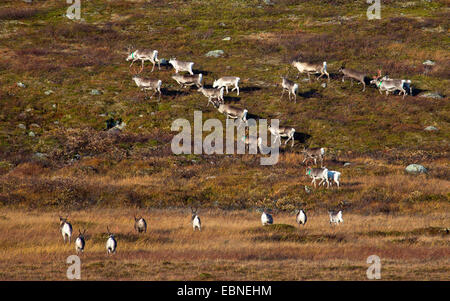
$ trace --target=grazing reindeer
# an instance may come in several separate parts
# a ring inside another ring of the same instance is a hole
[[[107,254],[115,253],[116,252],[117,242],[114,234],[110,232],[109,227],[107,227],[108,237],[106,244]]]
[[[336,213],[335,211],[329,211],[330,225],[334,224],[338,225],[338,224],[343,222],[342,214],[342,210],[341,210]]]
[[[373,80],[369,83],[374,84],[378,87],[380,94],[382,94],[382,91],[386,91],[386,95],[397,90],[400,90],[400,93],[403,93],[403,98],[405,97],[406,93],[406,91],[404,87],[405,83],[409,86],[412,82],[410,80],[390,79],[386,77],[388,76],[382,77],[381,76],[381,70],[378,70],[378,75],[373,77]],[[409,89],[411,94],[412,90],[410,86]]]
[[[314,184],[314,187],[316,187],[316,180],[318,179],[322,180],[319,182],[319,186],[325,181],[327,184],[327,189],[330,186],[328,178],[328,169],[326,168],[307,168],[306,173],[307,177],[308,176],[313,179],[312,180],[311,184]]]
[[[302,152],[304,153],[305,157],[302,163],[306,163],[304,162],[311,159],[314,160],[314,164],[317,164],[317,159],[320,159],[321,163],[321,168],[323,165],[323,161],[325,150],[325,148],[304,148],[304,150]]]
[[[352,69],[346,68],[343,65],[339,70],[339,72],[343,73],[342,82],[344,82],[344,79],[345,77],[350,78],[351,82],[351,87],[353,83],[353,79],[354,79],[362,83],[363,85],[363,90],[362,90],[364,93],[366,86],[365,82],[366,74],[363,72],[357,71]]]
[[[60,220],[60,228],[62,236],[63,236],[64,244],[66,243],[66,236],[68,239],[69,243],[71,242],[72,230],[72,226],[67,220],[68,216],[65,218],[64,218],[60,216],[59,218]]]
[[[297,78],[299,77],[300,73],[307,73],[309,81],[311,81],[311,79],[310,75],[320,73],[320,76],[316,79],[319,80],[322,76],[326,75],[328,78],[328,82],[330,81],[330,77],[328,72],[327,71],[327,64],[325,60],[322,64],[315,64],[304,62],[296,61],[294,61],[291,63],[293,67],[297,68],[299,72]]]
[[[296,104],[296,100],[298,88],[298,84],[297,84],[290,80],[284,77],[280,77],[282,78],[282,94],[280,98],[281,100],[283,96],[285,91],[287,90],[289,93],[288,98],[289,96],[289,101],[291,98],[291,93],[294,97],[294,100]]]
[[[134,217],[135,222],[134,225],[135,231],[139,233],[143,233],[142,232],[146,233],[147,229],[147,225],[146,221],[143,217],[137,218],[135,215]]]
[[[194,64],[194,62],[189,62],[179,61],[175,59],[177,58],[173,58],[169,60],[169,64],[171,64],[174,68],[176,73],[185,71],[190,73],[190,75],[194,75],[192,68]]]
[[[75,242],[75,248],[77,253],[82,252],[80,253],[84,252],[85,244],[85,236],[86,230],[84,229],[83,233],[79,228],[79,234]]]
[[[281,137],[285,137],[288,138],[285,142],[285,146],[289,140],[292,140],[291,148],[294,144],[294,138],[295,130],[293,127],[289,127],[281,126],[276,129],[271,126],[268,127],[268,128],[271,133],[275,136],[275,140],[274,141],[275,143],[277,139],[279,139],[281,144]]]
[[[274,224],[273,223],[273,219],[272,215],[267,212],[265,208],[261,216],[261,221],[263,226],[268,225]]]
[[[130,50],[131,52],[131,48],[128,48],[128,52],[129,54],[126,60],[126,61],[130,61],[131,59],[132,63],[129,65],[130,69],[134,62],[140,60],[141,62],[141,68],[140,73],[143,70],[145,61],[150,61],[153,65],[151,72],[153,72],[156,63],[158,64],[158,68],[160,71],[160,61],[158,58],[158,51],[156,50],[136,50],[130,53]]]
[[[193,227],[194,232],[197,228],[200,232],[201,230],[201,222],[200,218],[197,213],[198,211],[197,207],[195,210],[192,207],[191,209],[191,214],[192,212],[191,220]]]
[[[151,96],[150,99],[157,93],[159,94],[158,99],[160,99],[162,93],[161,92],[162,81],[161,80],[149,79],[144,79],[136,75],[132,77],[138,87],[139,88],[146,93],[146,97],[147,95],[147,90],[154,90],[154,92]]]
[[[341,173],[337,171],[328,171],[328,177],[331,187],[333,184],[333,182],[336,183],[338,188],[340,187],[340,179]],[[326,182],[322,183],[325,184],[325,183]]]
[[[221,89],[219,88],[225,87],[227,95],[229,92],[228,87],[230,86],[234,86],[234,87],[231,91],[237,90],[237,95],[239,95],[239,86],[238,86],[240,79],[239,77],[230,76],[226,76],[218,79],[213,82],[213,88],[216,88]]]
[[[179,75],[177,74],[171,77],[182,87],[182,88],[190,86],[195,85],[198,87],[196,88],[201,88],[203,86],[202,82],[203,76],[200,72],[200,74],[192,75]]]
[[[207,89],[203,87],[201,87],[197,90],[200,92],[206,97],[208,98],[208,102],[207,107],[211,102],[213,105],[217,105],[213,102],[213,99],[217,99],[218,104],[223,104],[224,102],[224,97],[223,95],[224,87],[220,88],[220,90],[214,89]]]
[[[243,109],[233,106],[226,104],[220,104],[218,107],[218,111],[223,114],[224,114],[228,117],[226,118],[239,119],[241,123],[242,122],[246,123],[248,110],[247,109]]]
[[[301,209],[300,210],[296,210],[296,222],[300,225],[305,225],[307,221],[307,217],[305,212]]]

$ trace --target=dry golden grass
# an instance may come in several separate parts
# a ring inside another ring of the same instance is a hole
[[[295,226],[295,215],[284,213],[274,214],[275,226],[263,227],[259,223],[260,213],[252,211],[231,211],[207,210],[200,212],[204,227],[202,232],[193,232],[188,212],[183,210],[162,210],[140,211],[148,221],[149,226],[147,234],[137,235],[133,229],[133,210],[98,209],[71,213],[69,218],[76,232],[80,229],[87,228],[86,252],[81,255],[83,280],[290,280],[313,279],[340,280],[366,280],[367,260],[368,255],[377,254],[382,260],[382,280],[449,280],[450,264],[449,259],[450,251],[449,236],[442,230],[448,227],[449,213],[409,216],[392,216],[386,215],[364,216],[344,213],[344,224],[332,228],[325,213],[308,212],[308,224],[304,227]],[[58,225],[58,212],[4,210],[0,217],[0,280],[64,280],[68,264],[64,263],[68,255],[75,254],[74,243],[63,245]],[[107,225],[115,233],[118,243],[117,253],[111,256],[105,255],[106,229]]]

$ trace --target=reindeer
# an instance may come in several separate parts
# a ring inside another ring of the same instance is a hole
[[[289,93],[288,98],[289,96],[289,101],[291,98],[291,93],[294,97],[294,100],[296,104],[296,100],[298,88],[298,84],[297,84],[290,80],[284,77],[280,77],[282,78],[282,94],[280,98],[281,100],[283,96],[285,91],[287,90]]]
[[[362,90],[364,93],[366,86],[365,82],[366,74],[363,72],[357,71],[353,69],[345,68],[343,65],[339,70],[339,72],[343,73],[342,82],[344,82],[344,79],[345,77],[350,78],[351,82],[351,87],[353,83],[353,79],[354,79],[362,83],[363,85],[363,90]]]
[[[273,219],[272,215],[268,213],[266,209],[265,208],[261,216],[261,221],[263,226],[268,225],[272,225],[273,223]]]
[[[239,95],[239,86],[238,86],[240,79],[239,77],[231,76],[225,76],[214,81],[213,84],[213,88],[217,88],[219,89],[223,87],[225,87],[227,95],[229,93],[228,88],[230,86],[234,86],[234,87],[231,91],[237,90],[237,95]]]
[[[213,99],[217,99],[218,104],[223,104],[224,102],[224,97],[223,95],[224,87],[220,88],[220,90],[214,89],[207,89],[203,87],[201,87],[197,90],[200,92],[206,97],[208,98],[208,102],[207,107],[211,102],[213,105],[213,106],[217,104],[214,101],[213,103]]]
[[[201,74],[189,75],[181,75],[177,74],[171,77],[182,87],[182,88],[195,85],[199,88],[203,87],[202,81],[203,77],[204,76],[200,73]]]
[[[71,242],[72,230],[72,224],[67,221],[68,217],[68,216],[64,218],[60,216],[59,215],[60,223],[60,230],[63,237],[64,243],[65,245],[67,236],[69,243]]]
[[[132,47],[128,47],[127,52],[128,53],[130,53],[127,57],[126,61],[130,61],[131,60],[132,62],[129,67],[130,69],[133,64],[136,61],[140,60],[141,62],[141,69],[139,73],[143,70],[145,61],[150,61],[153,65],[151,72],[153,72],[156,62],[158,65],[158,70],[160,70],[160,61],[158,58],[158,51],[156,50],[136,50],[132,52],[130,54],[131,48]]]
[[[326,75],[328,78],[328,83],[330,80],[330,76],[328,72],[327,71],[327,64],[325,60],[322,64],[314,64],[306,62],[294,61],[290,64],[299,70],[297,78],[299,77],[300,73],[307,73],[309,81],[311,82],[311,79],[310,75],[320,73],[320,76],[316,79],[319,80],[322,76]]]
[[[307,221],[307,217],[305,212],[301,209],[297,210],[296,211],[296,222],[300,225],[305,225]]]
[[[194,64],[194,62],[189,62],[179,61],[175,58],[173,58],[169,60],[169,64],[171,64],[174,68],[176,73],[180,72],[181,71],[185,71],[190,73],[190,75],[194,75],[192,68]]]
[[[302,152],[304,153],[305,157],[302,163],[306,163],[304,162],[311,159],[314,160],[314,164],[317,164],[317,159],[320,159],[321,163],[321,168],[323,165],[323,161],[325,150],[325,148],[304,148],[304,150]]]
[[[281,137],[285,137],[288,138],[285,142],[285,146],[289,140],[292,140],[291,148],[294,144],[294,139],[295,129],[292,127],[281,126],[277,129],[272,127],[273,126],[269,126],[268,128],[271,133],[271,134],[275,136],[275,139],[274,141],[275,143],[277,139],[280,139],[280,144],[281,142]]]
[[[319,186],[325,181],[327,184],[327,188],[329,188],[328,171],[328,169],[326,168],[307,168],[306,173],[306,175],[313,179],[312,180],[311,184],[314,184],[314,187],[316,187],[316,180],[318,179],[322,180],[319,182]]]
[[[335,211],[329,211],[330,225],[334,224],[338,225],[338,224],[343,222],[342,214],[342,210],[340,210],[336,213]]]
[[[79,228],[79,234],[75,242],[75,248],[77,253],[84,252],[85,244],[85,236],[86,230],[84,229],[83,233]]]
[[[201,221],[199,216],[198,215],[198,210],[196,207],[195,211],[192,207],[191,210],[191,214],[192,212],[191,220],[193,227],[194,232],[197,228],[200,232],[201,230]]]
[[[154,95],[154,94],[158,93],[158,99],[159,101],[162,94],[161,91],[162,82],[161,80],[151,79],[145,79],[136,75],[132,77],[139,89],[140,87],[142,92],[143,91],[144,91],[147,98],[147,90],[154,90],[154,93],[151,95],[150,100]]]
[[[223,114],[224,114],[228,117],[226,118],[239,119],[241,123],[242,122],[246,123],[247,121],[247,115],[248,111],[247,109],[243,109],[227,104],[220,104],[218,107],[218,111]]]
[[[147,225],[146,220],[142,217],[136,218],[138,217],[134,216],[135,223],[134,224],[134,228],[136,232],[140,233],[144,232],[145,234],[147,230]]]
[[[403,93],[403,98],[405,97],[406,93],[404,86],[405,82],[409,87],[410,93],[411,95],[412,90],[410,86],[411,82],[410,80],[396,79],[390,79],[386,76],[382,77],[381,72],[381,70],[378,70],[378,75],[373,77],[373,80],[371,80],[370,84],[375,84],[379,90],[380,94],[382,94],[382,91],[386,91],[386,95],[397,90],[400,90],[400,93]]]
[[[108,237],[106,244],[107,254],[111,254],[116,252],[117,244],[117,240],[116,242],[115,236],[114,234],[110,232],[109,227],[107,227]]]

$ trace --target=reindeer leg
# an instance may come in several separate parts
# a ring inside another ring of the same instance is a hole
[[[153,62],[153,66],[151,72],[153,72],[154,71],[155,63],[156,62]]]
[[[362,83],[363,84],[363,88],[362,92],[364,92],[366,87],[364,80]]]
[[[141,60],[142,64],[141,65],[141,69],[139,73],[141,73],[143,71],[144,65],[144,60]]]
[[[285,90],[283,88],[282,93],[280,99],[281,100],[284,94]]]

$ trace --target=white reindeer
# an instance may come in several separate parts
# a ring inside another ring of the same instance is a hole
[[[325,74],[328,78],[328,82],[330,81],[330,77],[328,72],[327,71],[327,64],[325,60],[322,64],[314,64],[306,62],[294,61],[291,63],[299,72],[297,77],[298,79],[299,74],[302,73],[307,73],[308,75],[309,81],[311,81],[311,79],[310,75],[320,73],[320,76],[316,79],[319,80]]]
[[[147,90],[154,90],[154,93],[151,95],[150,100],[154,95],[154,94],[158,93],[158,98],[159,100],[162,94],[161,91],[162,82],[161,80],[151,79],[144,79],[136,75],[132,77],[138,87],[139,88],[147,94]]]
[[[393,92],[399,90],[401,95],[402,92],[403,94],[403,98],[405,97],[406,93],[405,84],[409,87],[410,93],[411,95],[412,90],[410,86],[411,82],[410,80],[396,79],[391,79],[386,76],[382,77],[381,76],[381,70],[378,70],[378,76],[374,76],[370,83],[376,85],[379,90],[379,91],[381,95],[384,90],[388,96],[389,92]]]
[[[160,61],[158,58],[158,51],[156,50],[135,50],[129,54],[126,60],[126,61],[130,61],[131,59],[132,63],[129,65],[130,69],[134,62],[140,60],[141,62],[141,68],[140,73],[143,70],[145,61],[150,61],[153,65],[151,72],[153,72],[156,63],[158,64],[158,68],[160,71]],[[130,52],[130,48],[129,47],[128,52]]]
[[[60,216],[59,218],[60,220],[60,227],[61,233],[63,237],[64,243],[66,243],[66,238],[68,238],[69,243],[71,242],[72,230],[72,225],[67,220],[68,216],[65,218],[64,218]]]
[[[147,230],[147,225],[146,220],[142,217],[137,218],[135,215],[134,218],[135,222],[134,227],[136,232],[140,233],[144,232],[145,234]]]
[[[268,225],[274,224],[273,223],[273,219],[272,215],[271,215],[265,210],[264,210],[261,216],[261,221],[263,226]]]
[[[329,211],[330,225],[334,224],[338,225],[338,224],[343,222],[342,214],[342,210],[341,210],[337,212],[337,213],[333,211]]]
[[[171,64],[174,68],[176,73],[186,71],[184,72],[188,72],[192,75],[194,75],[192,68],[194,64],[194,62],[188,62],[180,61],[175,58],[173,58],[169,60],[169,64]]]
[[[109,228],[107,227],[108,234],[108,238],[106,244],[107,254],[112,254],[116,252],[117,244],[117,240],[116,242],[115,236],[114,234],[110,232]]]
[[[329,169],[328,173],[328,177],[331,187],[333,184],[333,182],[336,183],[338,188],[340,187],[340,181],[341,173],[337,171],[330,171]],[[325,185],[325,182],[323,182],[323,185]]]
[[[193,227],[194,232],[197,228],[200,232],[201,230],[201,221],[199,216],[197,212],[198,212],[198,209],[196,207],[195,211],[192,207],[191,210],[191,214],[192,212],[191,220]]]
[[[316,180],[318,179],[322,180],[319,182],[319,186],[325,181],[327,184],[327,188],[330,186],[328,178],[328,169],[326,168],[307,168],[306,173],[306,175],[313,179],[312,180],[311,184],[314,184],[314,187],[316,187]]]
[[[282,78],[282,94],[280,98],[281,100],[283,96],[285,91],[287,90],[289,94],[288,93],[289,101],[291,98],[291,93],[294,97],[294,100],[296,104],[296,100],[298,88],[298,84],[297,84],[290,80],[284,77],[280,77]]]
[[[79,234],[75,242],[75,248],[77,253],[84,252],[85,244],[85,235],[86,231],[85,229],[82,233],[80,229],[79,230]]]
[[[220,88],[220,90],[214,89],[207,89],[203,87],[201,87],[197,90],[200,92],[206,97],[208,98],[208,102],[207,107],[211,102],[214,106],[218,106],[217,105],[214,101],[213,103],[213,99],[217,99],[217,103],[219,104],[223,104],[224,102],[224,97],[223,95],[224,87]]]
[[[271,133],[271,134],[275,136],[275,138],[274,142],[276,142],[278,138],[281,144],[281,137],[289,138],[285,141],[285,146],[289,140],[292,140],[291,148],[294,144],[294,139],[295,129],[292,127],[281,126],[277,129],[271,126],[268,127],[268,128]]]
[[[228,87],[234,86],[234,87],[231,91],[237,90],[237,95],[239,95],[239,86],[238,86],[240,79],[239,77],[230,76],[226,76],[218,79],[213,82],[213,88],[217,88],[219,89],[223,87],[225,87],[227,95],[229,92]]]
[[[307,217],[305,212],[301,209],[299,210],[298,211],[296,215],[296,222],[300,225],[305,225],[307,221]]]

